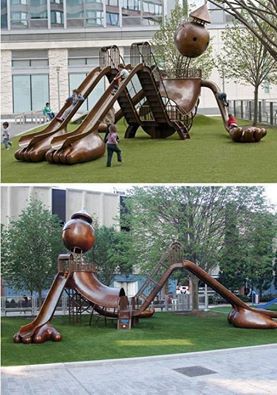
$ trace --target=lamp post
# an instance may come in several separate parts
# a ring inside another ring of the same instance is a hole
[[[57,86],[58,102],[58,112],[60,109],[60,66],[58,66],[56,67],[57,77]]]

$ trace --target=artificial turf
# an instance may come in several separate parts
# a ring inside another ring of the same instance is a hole
[[[88,325],[88,316],[83,316],[81,324],[69,324],[68,317],[56,317],[52,321],[53,326],[61,332],[63,340],[57,343],[49,341],[42,344],[13,344],[12,336],[18,331],[20,326],[30,322],[30,318],[2,318],[2,365],[5,366],[80,361],[136,357],[181,353],[239,347],[276,343],[276,330],[246,329],[235,328],[227,323],[226,314],[211,312],[203,312],[196,314],[167,313],[156,313],[151,319],[143,319],[130,331],[116,330],[114,325],[105,326],[103,321],[93,326]]]
[[[18,147],[18,138],[13,138],[13,148],[7,151],[2,148],[2,183],[86,183],[201,183],[272,183],[277,181],[277,128],[268,128],[268,135],[258,143],[234,143],[224,128],[220,117],[208,117],[200,115],[196,118],[190,133],[192,139],[182,141],[176,133],[168,139],[153,140],[140,129],[134,139],[124,139],[124,133],[126,126],[122,120],[119,124],[120,146],[123,152],[123,163],[117,163],[115,156],[111,168],[106,168],[106,155],[98,160],[72,166],[51,164],[46,162],[32,163],[16,161],[13,154]]]

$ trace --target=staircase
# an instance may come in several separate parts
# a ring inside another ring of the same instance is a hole
[[[144,311],[154,299],[157,294],[162,288],[167,280],[168,276],[166,272],[173,263],[177,263],[183,261],[183,250],[182,245],[178,242],[173,242],[170,246],[168,250],[163,254],[160,260],[157,264],[148,275],[146,280],[137,293],[134,298],[136,303],[139,301],[143,303],[139,307],[139,311]]]

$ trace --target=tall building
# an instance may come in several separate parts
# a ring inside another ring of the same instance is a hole
[[[159,28],[159,22],[168,15],[177,2],[182,5],[185,0],[1,0],[1,28],[2,40],[1,63],[1,105],[2,117],[17,113],[36,111],[40,111],[48,100],[53,110],[57,112],[72,89],[78,87],[88,72],[94,67],[99,65],[99,51],[101,47],[117,45],[127,64],[129,60],[129,49],[131,44],[135,42],[151,41],[154,34]],[[230,15],[210,4],[210,14],[212,23],[208,27],[212,40],[213,49],[215,54],[219,53],[222,47],[221,32],[231,20]],[[214,70],[211,77],[221,88],[227,92],[229,99],[253,99],[253,87],[247,86],[241,89],[241,84],[237,84],[227,81],[219,76],[218,72]],[[83,105],[80,111],[85,111],[92,107],[104,90],[105,80],[101,81],[97,87]],[[200,108],[213,108],[217,105],[210,91],[204,89],[201,94]],[[276,86],[268,86],[260,90],[260,99],[276,99]],[[190,0],[197,7],[203,4],[204,0]]]
[[[8,225],[10,221],[18,218],[21,213],[27,206],[31,199],[35,199],[40,200],[49,211],[57,215],[62,224],[70,219],[72,214],[84,208],[92,217],[95,224],[96,221],[99,226],[113,227],[119,228],[120,206],[120,195],[113,193],[99,192],[77,187],[71,188],[63,186],[61,187],[53,187],[45,185],[24,186],[26,185],[8,186],[1,186],[1,224]]]
[[[1,100],[2,114],[9,114],[41,110],[46,102],[50,101],[52,107],[56,112],[72,89],[77,87],[91,69],[99,64],[99,48],[106,46],[117,45],[128,63],[129,48],[132,43],[150,40],[157,29],[159,21],[165,16],[174,5],[176,1],[162,0],[1,0],[2,54],[2,84]],[[98,91],[84,104],[83,111],[90,107],[96,100],[104,88],[104,83],[98,86]]]

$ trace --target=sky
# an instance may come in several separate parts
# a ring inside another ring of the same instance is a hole
[[[125,183],[125,184],[118,183],[116,184],[72,184],[68,185],[68,184],[59,185],[59,187],[72,188],[88,190],[107,192],[114,193],[118,191],[125,191],[129,189],[134,185],[139,186],[150,185],[152,184],[129,184]],[[270,203],[275,205],[277,211],[277,184],[248,184],[242,186],[250,186],[259,185],[264,187],[266,195]],[[156,185],[164,185],[162,184],[153,184]],[[234,186],[238,186],[235,183]],[[177,184],[171,184],[174,185],[179,185]],[[228,186],[230,185],[232,184],[228,184]],[[170,184],[165,184],[168,185]]]

